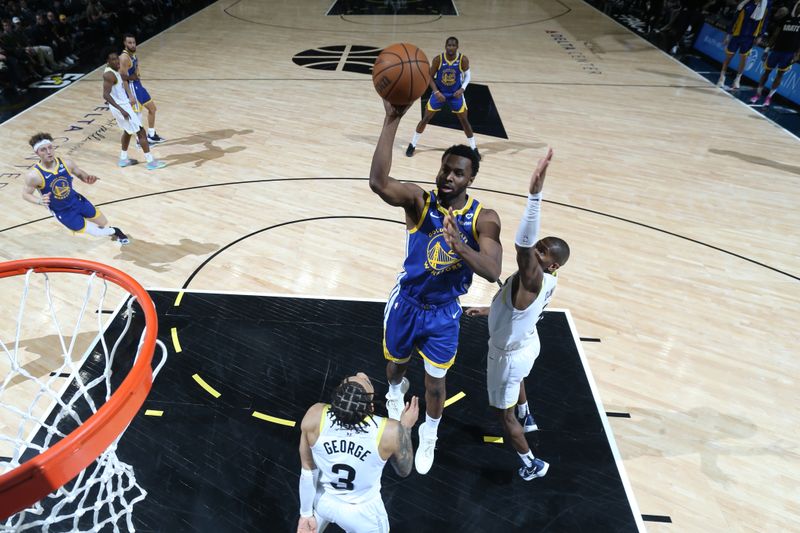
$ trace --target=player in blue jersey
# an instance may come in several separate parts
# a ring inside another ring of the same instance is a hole
[[[424,117],[417,125],[416,130],[406,151],[406,156],[410,157],[414,154],[417,143],[426,126],[434,116],[446,103],[458,119],[467,138],[468,143],[473,150],[478,153],[473,131],[468,120],[467,105],[464,96],[464,92],[471,79],[470,65],[468,57],[458,52],[459,41],[455,36],[447,37],[445,52],[435,57],[431,65],[431,77],[430,86],[432,93],[427,103]]]
[[[769,0],[742,0],[738,6],[736,15],[725,39],[726,57],[723,63],[717,87],[725,87],[725,77],[728,65],[737,52],[740,56],[736,77],[730,89],[736,90],[740,88],[741,77],[746,65],[747,57],[755,44],[757,44],[766,28],[764,23],[768,18],[768,8]]]
[[[65,226],[74,232],[84,232],[96,236],[108,236],[124,245],[129,243],[129,239],[119,228],[110,226],[105,216],[89,201],[73,188],[73,178],[75,177],[88,184],[94,184],[98,178],[83,171],[73,161],[56,157],[51,135],[47,133],[39,133],[30,138],[29,143],[40,160],[26,176],[22,196],[28,202],[46,207]],[[38,190],[38,198],[34,193]]]
[[[123,38],[124,49],[119,56],[120,62],[119,72],[124,82],[130,83],[131,91],[134,95],[136,102],[134,109],[137,113],[141,113],[141,107],[147,108],[148,114],[148,121],[147,136],[149,144],[155,144],[163,142],[166,140],[158,135],[155,129],[156,112],[157,110],[155,103],[148,92],[142,84],[140,77],[139,62],[136,56],[136,51],[137,45],[135,36],[131,34],[126,34]]]
[[[778,72],[764,102],[765,107],[770,106],[772,98],[781,84],[784,75],[791,67],[793,63],[800,61],[800,1],[797,1],[790,13],[786,7],[780,7],[777,18],[782,19],[769,41],[769,46],[765,54],[764,71],[760,79],[756,94],[750,99],[750,103],[756,104],[761,96],[772,70],[777,68]]]
[[[426,420],[419,428],[420,445],[415,457],[415,467],[420,474],[426,474],[432,466],[438,426],[441,419],[445,397],[445,374],[456,358],[461,307],[457,298],[467,292],[474,273],[492,282],[496,282],[501,273],[502,248],[500,242],[500,220],[495,211],[486,209],[466,192],[479,171],[480,157],[467,145],[454,146],[445,151],[436,178],[436,190],[426,191],[415,184],[401,182],[389,176],[392,160],[392,148],[399,123],[409,106],[394,107],[384,100],[386,112],[382,130],[373,156],[370,173],[370,186],[387,204],[404,208],[407,231],[406,256],[402,271],[387,303],[384,319],[384,355],[387,360],[387,375],[389,386],[386,403],[390,418],[399,419],[409,382],[404,376],[413,352],[419,353],[425,362]]]

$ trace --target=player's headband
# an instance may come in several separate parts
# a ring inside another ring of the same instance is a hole
[[[52,141],[48,139],[43,139],[39,141],[33,146],[33,148],[34,152],[38,151],[38,149],[42,148],[42,147],[52,143]]]

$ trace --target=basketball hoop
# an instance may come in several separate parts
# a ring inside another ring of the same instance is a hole
[[[166,347],[157,338],[157,316],[153,302],[141,285],[128,275],[114,268],[96,262],[66,258],[36,258],[0,263],[0,279],[18,277],[23,284],[14,340],[6,344],[2,338],[7,332],[0,328],[0,360],[4,354],[9,361],[0,361],[0,501],[0,531],[45,530],[50,527],[95,531],[111,523],[117,531],[116,523],[125,518],[128,530],[133,530],[131,515],[133,505],[145,497],[146,491],[136,483],[132,467],[120,461],[116,455],[117,442],[147,397],[154,377],[166,361]],[[56,331],[52,337],[37,337],[34,342],[57,337],[59,347],[47,353],[61,351],[55,367],[41,375],[29,369],[46,357],[26,358],[19,345],[33,341],[21,338],[27,309],[38,305],[43,309],[33,319],[47,318]],[[106,337],[113,319],[104,324],[104,302],[110,283],[128,291],[127,316],[123,329],[110,349]],[[54,298],[54,278],[62,278],[61,274],[81,274],[88,277],[85,291],[68,275],[68,292],[78,290],[84,294],[82,305],[68,295],[60,300]],[[77,339],[91,318],[87,311],[93,298],[98,299],[96,335],[92,323],[89,334],[93,341],[83,357],[73,355]],[[138,341],[126,338],[134,316],[140,309],[143,315],[145,327]],[[77,319],[68,343],[58,319],[77,311]],[[114,357],[122,343],[130,344],[132,359]],[[162,349],[162,357],[156,369],[151,369],[156,342]],[[28,297],[40,284],[44,287],[44,303]]]

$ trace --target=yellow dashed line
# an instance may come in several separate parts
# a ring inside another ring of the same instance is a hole
[[[152,416],[159,417],[163,415],[163,411],[161,410],[151,410],[149,409],[144,412],[145,416]]]
[[[268,415],[255,411],[252,414],[253,417],[270,422],[291,427],[295,427],[297,422],[293,421],[279,418]]]
[[[177,296],[175,301],[173,305],[176,307],[177,307],[180,305],[182,298],[184,294],[184,291],[180,291]]]
[[[200,386],[210,394],[216,398],[220,398],[221,394],[202,379],[198,374],[194,374],[192,377]]]
[[[177,328],[172,326],[171,331],[171,335],[173,343],[175,350],[176,353],[180,353],[182,351],[178,338],[177,332]]]
[[[490,443],[501,444],[505,441],[503,441],[503,437],[493,436],[485,436],[484,435],[483,440],[486,443]]]
[[[466,396],[466,395],[463,391],[456,394],[452,397],[446,400],[443,407],[447,407],[460,400]]]

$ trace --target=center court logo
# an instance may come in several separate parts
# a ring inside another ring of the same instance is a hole
[[[382,50],[380,47],[356,45],[332,45],[306,50],[295,55],[291,60],[296,64],[303,67],[320,70],[353,72],[365,74],[371,74],[373,64]]]

